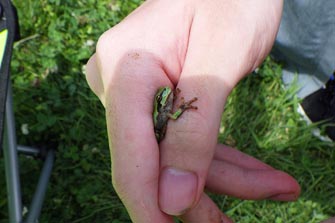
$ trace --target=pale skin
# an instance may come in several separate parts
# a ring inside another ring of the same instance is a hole
[[[269,199],[283,201],[295,200],[299,196],[300,188],[297,182],[289,175],[273,168],[262,162],[233,148],[217,143],[218,130],[226,98],[238,81],[258,66],[270,51],[279,26],[283,2],[279,0],[274,1],[262,0],[247,1],[243,0],[148,0],[119,24],[106,32],[99,39],[96,52],[87,64],[87,80],[91,88],[105,106],[112,163],[112,174],[113,186],[127,209],[133,222],[140,223],[173,222],[171,215],[177,215],[186,222],[233,222],[219,210],[211,199],[203,192],[205,187],[214,192],[244,199]],[[197,109],[185,111],[177,120],[169,122],[164,139],[158,145],[154,131],[152,113],[155,93],[161,86],[179,87],[186,99],[199,98],[196,102]]]

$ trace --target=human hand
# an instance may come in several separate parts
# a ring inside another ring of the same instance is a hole
[[[118,25],[103,34],[98,43],[96,52],[87,65],[87,79],[90,86],[105,106],[112,162],[112,176],[115,189],[128,210],[133,222],[172,222],[170,215],[180,215],[189,222],[196,222],[190,218],[197,212],[199,216],[208,217],[210,213],[206,213],[198,207],[215,207],[214,203],[202,193],[205,183],[209,188],[220,179],[211,179],[211,175],[218,173],[212,166],[217,164],[214,153],[221,145],[217,145],[217,136],[226,97],[239,80],[258,66],[270,50],[279,25],[282,1],[270,2],[263,0],[249,2],[221,0],[204,1],[196,0],[148,0]],[[234,178],[236,171],[229,166],[222,164],[225,168],[225,174],[231,173],[229,182],[219,183],[220,191],[229,193],[232,184],[241,185],[230,194],[248,199],[252,188],[252,200],[275,196],[285,200],[296,198],[300,188],[292,177],[280,172],[282,180],[279,188],[272,183],[279,172],[274,170],[266,172],[267,178],[262,180],[253,174],[249,180]],[[153,99],[157,89],[162,86],[179,86],[185,99],[198,97],[196,104],[199,110],[186,112],[176,122],[170,121],[165,139],[158,146],[154,135],[152,117]],[[254,179],[258,179],[261,185],[254,184]],[[267,190],[256,186],[268,185]],[[246,167],[242,166],[243,172]]]

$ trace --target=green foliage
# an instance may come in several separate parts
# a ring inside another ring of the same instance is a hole
[[[129,216],[113,190],[110,178],[110,160],[103,107],[89,89],[82,71],[87,59],[94,53],[95,45],[101,33],[119,22],[125,16],[140,4],[142,0],[80,0],[76,1],[54,0],[14,0],[19,13],[22,39],[15,45],[12,66],[12,77],[14,92],[17,131],[20,144],[56,147],[57,151],[57,158],[42,211],[40,222],[100,222],[125,223],[130,222]],[[250,75],[241,82],[228,98],[221,129],[220,141],[237,147],[246,152],[263,160],[277,168],[286,171],[298,179],[302,186],[302,196],[297,202],[285,203],[266,201],[243,201],[223,196],[212,196],[220,208],[238,222],[307,222],[314,223],[335,214],[334,144],[322,142],[311,134],[313,126],[307,126],[296,112],[299,101],[295,96],[296,88],[284,89],[281,80],[281,66],[268,58],[256,74]],[[29,205],[42,163],[38,160],[20,156],[24,206]],[[5,182],[0,180],[0,222],[7,222]],[[4,180],[3,162],[0,158],[0,178]]]
[[[281,79],[281,66],[273,61],[268,57],[257,72],[252,74],[244,79],[239,84],[233,91],[228,99],[228,103],[223,118],[222,141],[226,138],[230,139],[243,138],[243,140],[234,140],[233,145],[240,148],[247,147],[251,145],[255,147],[270,150],[280,151],[290,147],[303,147],[306,149],[313,148],[320,144],[319,140],[315,140],[315,137],[311,137],[312,129],[317,126],[307,126],[300,116],[297,112],[298,108],[299,100],[296,95],[297,87],[293,84],[289,89],[285,89]]]
[[[234,216],[238,216],[237,222],[243,223],[246,222],[262,223],[266,222],[283,223],[295,223],[299,222],[304,223],[317,223],[329,217],[321,213],[324,211],[320,204],[312,201],[306,201],[303,199],[301,199],[296,202],[284,203],[279,205],[275,202],[265,201],[261,205],[257,204],[258,208],[255,209],[255,201],[244,201],[236,202],[234,207],[227,211],[228,214]]]

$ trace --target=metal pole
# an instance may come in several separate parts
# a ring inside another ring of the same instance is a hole
[[[21,153],[26,154],[24,155],[37,156],[40,154],[40,150],[36,148],[27,146],[19,145],[17,147],[18,152]]]
[[[22,208],[21,191],[19,173],[19,168],[17,146],[14,115],[12,104],[12,98],[11,85],[12,84],[8,83],[8,89],[6,103],[6,110],[5,115],[6,119],[4,143],[4,159],[5,163],[6,177],[8,197],[9,222],[14,223],[22,223]]]
[[[49,179],[51,175],[55,155],[54,150],[50,149],[45,159],[42,171],[40,175],[38,184],[36,188],[34,196],[31,203],[29,213],[28,211],[28,216],[25,222],[28,223],[33,223],[38,222],[38,218],[39,218],[42,206],[46,192]]]

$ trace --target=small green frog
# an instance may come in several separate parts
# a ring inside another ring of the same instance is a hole
[[[153,112],[154,130],[155,134],[158,144],[164,137],[166,132],[168,119],[172,119],[175,120],[179,118],[185,110],[190,109],[197,109],[197,107],[192,105],[193,102],[197,101],[196,97],[187,102],[185,100],[182,96],[181,103],[178,107],[177,111],[172,112],[173,106],[174,100],[175,102],[176,97],[181,91],[177,88],[175,92],[169,87],[160,87],[157,92],[154,99],[154,108]]]

